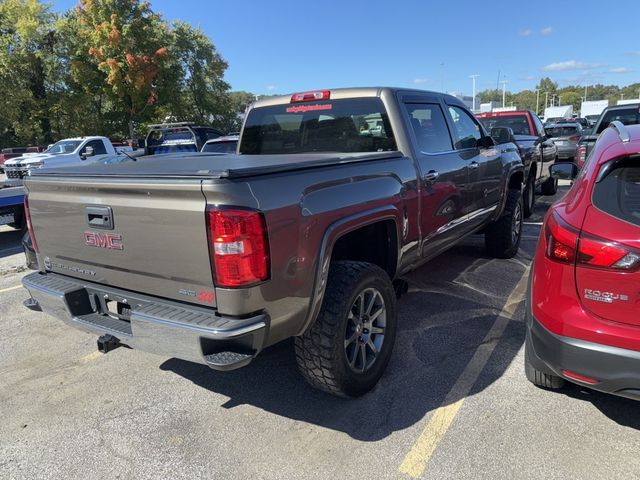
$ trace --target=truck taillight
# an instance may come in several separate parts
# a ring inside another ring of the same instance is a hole
[[[323,90],[321,91],[313,91],[298,93],[293,94],[291,98],[290,103],[296,103],[309,101],[326,100],[330,98],[330,90]]]
[[[34,248],[35,252],[39,253],[39,249],[33,229],[31,219],[28,196],[25,196],[24,201],[24,212],[28,231],[31,238],[33,248]]]
[[[545,231],[546,241],[546,256],[552,260],[563,263],[596,268],[601,268],[622,271],[628,271],[635,270],[640,264],[640,252],[635,251],[630,248],[608,240],[588,234],[581,233],[561,220],[554,212],[548,218]]]
[[[269,279],[269,250],[265,220],[263,214],[254,210],[230,208],[226,209],[211,208],[207,212],[207,224],[209,239],[210,251],[216,286],[225,287],[245,287]]]
[[[577,147],[575,155],[575,160],[578,167],[582,167],[583,166],[586,159],[586,153],[587,149],[585,145],[582,145]]]

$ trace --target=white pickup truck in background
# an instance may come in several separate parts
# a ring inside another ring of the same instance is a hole
[[[8,185],[21,185],[25,176],[33,169],[40,168],[44,166],[55,167],[69,166],[96,162],[119,153],[108,138],[101,136],[88,136],[60,140],[41,153],[26,155],[5,161],[4,167]]]

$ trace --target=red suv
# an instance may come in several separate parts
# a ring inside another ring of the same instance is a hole
[[[530,277],[526,312],[527,329],[525,351],[525,367],[527,378],[536,385],[548,388],[560,388],[566,380],[601,391],[640,400],[640,125],[625,126],[620,122],[613,122],[602,134],[567,195],[552,206],[545,217]],[[560,178],[573,178],[577,173],[577,166],[566,163],[553,165],[551,173]]]

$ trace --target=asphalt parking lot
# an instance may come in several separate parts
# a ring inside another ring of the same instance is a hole
[[[28,311],[21,305],[27,294],[20,286],[22,257],[18,233],[3,226],[0,235],[0,478],[414,478],[640,478],[640,412],[638,403],[570,386],[556,393],[537,389],[525,379],[523,367],[524,324],[522,298],[528,269],[546,208],[553,199],[542,197],[525,227],[521,252],[511,260],[493,260],[483,255],[482,238],[471,238],[412,274],[409,292],[400,302],[400,331],[388,371],[374,391],[358,400],[341,400],[308,388],[297,371],[291,341],[267,350],[248,367],[231,373],[212,372],[208,367],[122,348],[106,355],[97,354],[94,337],[72,329],[48,317]]]

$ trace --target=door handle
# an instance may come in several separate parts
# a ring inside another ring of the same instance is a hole
[[[470,163],[469,166],[470,169],[477,169],[479,167],[479,163],[475,161],[474,161]]]
[[[433,183],[437,180],[439,176],[439,172],[438,172],[434,170],[431,170],[425,174],[424,177],[424,181],[426,182]]]

